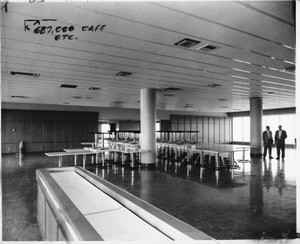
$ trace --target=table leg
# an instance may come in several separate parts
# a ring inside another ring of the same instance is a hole
[[[122,152],[122,165],[124,165],[124,162],[125,154],[126,153]]]
[[[58,167],[62,167],[62,156],[59,156],[58,161]]]
[[[86,164],[86,154],[84,154],[83,157],[83,168],[85,168]]]
[[[135,160],[134,156],[135,156],[133,152],[130,153],[132,162],[132,168],[136,167],[135,166]]]
[[[77,163],[77,154],[75,154],[74,157],[74,164],[76,167]]]
[[[102,167],[106,166],[105,165],[105,152],[103,150],[102,157]]]
[[[216,153],[216,166],[218,170],[219,168],[219,153]]]

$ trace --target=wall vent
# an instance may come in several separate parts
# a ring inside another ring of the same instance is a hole
[[[164,91],[179,91],[182,89],[175,87],[167,87],[169,88],[165,88]]]
[[[100,88],[98,87],[90,87],[89,90],[95,90],[93,91],[100,90]]]
[[[77,85],[63,84],[59,87],[64,88],[77,88]]]
[[[41,75],[37,73],[20,72],[12,71],[9,73],[12,75],[25,76],[38,77]]]
[[[290,66],[283,69],[285,71],[294,72],[295,70],[295,66]]]
[[[174,44],[175,45],[187,48],[190,48],[200,43],[200,41],[195,40],[187,38],[184,39]]]
[[[30,97],[26,96],[24,96],[14,95],[10,97],[15,98],[26,98],[26,99]]]
[[[209,87],[213,88],[221,86],[220,84],[210,84],[206,86]]]
[[[133,74],[130,72],[129,72],[122,71],[118,73],[115,75],[120,76],[127,77]]]
[[[197,49],[198,50],[202,52],[211,52],[216,50],[220,48],[220,47],[209,44],[207,45],[206,45]]]

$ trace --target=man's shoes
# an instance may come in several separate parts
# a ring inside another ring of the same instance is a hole
[[[273,159],[272,155],[271,157],[270,155],[269,159]]]
[[[279,160],[279,157],[275,158],[278,160]]]

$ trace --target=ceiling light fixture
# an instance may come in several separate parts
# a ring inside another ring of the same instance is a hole
[[[247,79],[248,80],[250,78],[244,77],[239,76],[231,75],[231,77],[243,79]]]
[[[261,74],[262,76],[272,78],[284,80],[289,81],[291,81],[296,82],[294,80],[290,79],[283,78],[269,75],[263,74]]]
[[[277,84],[279,83],[269,81],[262,80],[262,83],[266,83],[279,85]],[[295,85],[291,85],[283,84],[281,82],[280,86],[292,87],[295,88]]]
[[[232,87],[235,88],[246,89],[250,90],[250,87],[237,86],[235,85]]]
[[[244,70],[233,68],[233,70],[246,73],[250,73],[252,72]]]
[[[283,45],[284,47],[294,50],[296,49],[292,47],[287,45]]]
[[[284,60],[283,59],[284,62],[290,64],[295,65],[295,63],[290,61]]]
[[[249,83],[245,82],[235,81],[231,81],[234,83],[247,85],[251,85]]]
[[[247,64],[251,64],[251,63],[246,61],[235,59],[233,59],[234,61]]]
[[[200,43],[200,41],[195,40],[187,38],[186,38],[182,40],[174,44],[174,45],[183,47],[188,48],[190,48]]]

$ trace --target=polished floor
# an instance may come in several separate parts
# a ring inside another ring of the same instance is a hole
[[[251,163],[238,163],[239,168],[229,170],[217,171],[206,168],[163,160],[158,161],[155,169],[132,169],[113,165],[103,168],[96,168],[92,165],[88,165],[88,169],[103,178],[185,222],[199,229],[217,240],[238,239],[292,239],[296,237],[296,174],[295,170],[296,158],[294,149],[286,149],[286,160],[266,159],[251,159]],[[39,155],[25,155],[21,158],[15,155],[2,155],[2,235],[3,241],[42,241],[36,216],[36,192],[35,169],[49,167],[57,167],[57,159]],[[72,157],[63,160],[63,166],[72,165]],[[237,153],[236,158],[242,158]]]

